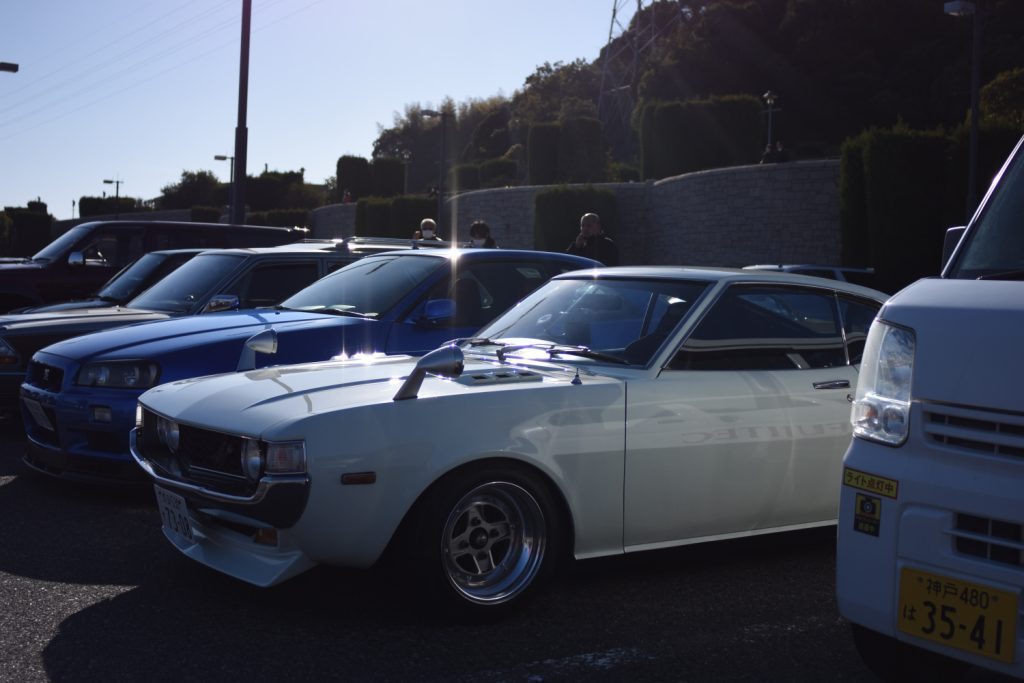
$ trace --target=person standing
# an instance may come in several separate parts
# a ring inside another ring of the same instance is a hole
[[[619,262],[619,255],[617,247],[614,243],[603,231],[599,216],[595,213],[585,213],[580,220],[580,232],[566,250],[569,253],[584,256],[599,261],[607,266],[616,266]]]
[[[497,248],[497,244],[491,235],[488,224],[482,220],[476,220],[471,225],[469,230],[470,240],[468,246],[472,247]]]
[[[436,240],[441,241],[441,238],[437,234],[437,229],[436,222],[432,219],[426,218],[421,221],[419,230],[414,233],[413,239],[424,240]]]

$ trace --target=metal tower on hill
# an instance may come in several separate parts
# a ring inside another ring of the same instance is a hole
[[[607,141],[617,159],[631,159],[635,157],[638,147],[636,136],[631,129],[631,118],[635,103],[635,89],[645,53],[652,48],[660,33],[664,32],[668,26],[657,27],[654,18],[654,12],[643,12],[656,0],[613,0],[608,42],[603,52],[601,85],[598,98],[598,114],[604,128]],[[623,8],[630,6],[633,1],[636,5],[636,11],[631,21],[625,27],[620,19]]]

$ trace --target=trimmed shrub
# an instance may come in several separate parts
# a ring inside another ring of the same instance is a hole
[[[349,191],[353,201],[371,195],[373,186],[372,175],[369,161],[362,157],[345,155],[338,159],[336,176],[337,182],[336,186],[338,195],[336,199],[339,203],[345,190]]]
[[[484,188],[499,187],[518,184],[517,177],[518,164],[515,160],[504,158],[494,158],[481,163],[479,167],[479,173],[480,187]]]
[[[590,212],[597,213],[601,218],[602,229],[614,240],[616,236],[615,232],[618,226],[617,203],[616,196],[611,190],[595,188],[591,186],[579,187],[559,186],[539,191],[535,197],[535,209],[534,242],[537,249],[559,252],[565,251],[578,234],[580,219],[583,214]]]
[[[556,182],[558,175],[558,143],[560,128],[558,124],[552,123],[542,123],[530,126],[527,143],[527,182],[531,185],[547,185]]]
[[[634,166],[620,162],[613,162],[609,165],[608,180],[611,182],[633,182],[641,180],[641,174],[640,169]]]

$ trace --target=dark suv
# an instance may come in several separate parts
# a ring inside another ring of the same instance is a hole
[[[346,240],[310,240],[274,247],[210,250],[195,256],[122,307],[61,310],[50,312],[0,315],[0,413],[17,410],[18,392],[32,355],[41,348],[71,337],[124,325],[225,310],[255,308],[275,304],[327,274],[365,255],[412,245],[411,241],[351,238]]]
[[[0,312],[89,296],[125,266],[149,251],[182,248],[216,248],[273,246],[297,241],[309,235],[306,229],[204,223],[126,220],[122,221],[93,221],[74,226],[30,258],[0,258]]]

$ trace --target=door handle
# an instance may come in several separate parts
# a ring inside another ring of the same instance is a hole
[[[818,382],[814,382],[813,385],[814,389],[818,390],[823,389],[850,389],[850,384],[849,380],[843,379],[836,379],[832,380]]]

